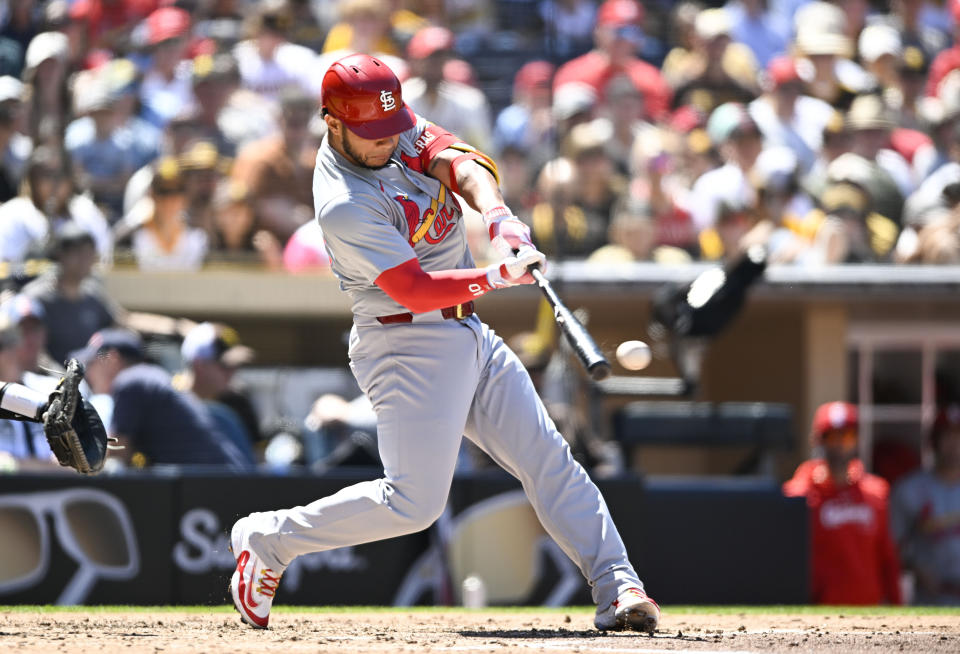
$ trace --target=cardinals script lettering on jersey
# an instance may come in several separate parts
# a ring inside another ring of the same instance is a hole
[[[423,236],[426,241],[431,244],[438,244],[452,231],[455,225],[455,216],[445,204],[435,215],[434,208],[426,208],[421,216],[418,205],[405,195],[396,195],[393,199],[399,203],[403,209],[410,235],[409,242],[411,246],[415,245],[419,240],[416,235],[420,227],[426,223],[430,224]]]
[[[867,526],[873,522],[873,509],[865,504],[853,504],[842,501],[828,500],[823,503],[820,514],[821,522],[825,528],[834,528],[849,524],[859,524]]]

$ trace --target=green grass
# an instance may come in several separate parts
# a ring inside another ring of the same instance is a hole
[[[960,615],[960,607],[891,607],[887,606],[871,607],[831,606],[711,606],[670,605],[663,607],[666,614],[774,615],[797,614],[805,615],[892,616]],[[277,605],[273,610],[277,613],[337,614],[342,613],[394,613],[398,614],[417,613],[576,613],[592,613],[593,607],[584,606],[558,607],[525,606],[521,607],[490,607],[483,609],[467,609],[460,607],[424,607],[338,606],[330,607]],[[233,613],[233,607],[228,605],[210,606],[98,606],[0,605],[0,612],[35,613],[173,613]]]

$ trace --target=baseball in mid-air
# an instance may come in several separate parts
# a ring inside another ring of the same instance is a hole
[[[623,342],[619,345],[616,351],[616,357],[619,363],[625,368],[629,370],[640,370],[645,368],[650,364],[652,357],[651,349],[645,342],[637,340],[631,340]]]

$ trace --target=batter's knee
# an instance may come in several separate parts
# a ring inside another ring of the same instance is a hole
[[[390,498],[390,504],[396,515],[401,519],[405,533],[412,533],[426,529],[440,517],[446,505],[446,492],[432,494],[416,489],[393,485],[394,491]]]

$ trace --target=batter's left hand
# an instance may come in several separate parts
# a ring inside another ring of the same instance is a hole
[[[531,284],[536,282],[529,271],[535,267],[545,272],[546,266],[546,258],[543,253],[528,245],[522,245],[517,252],[507,257],[499,263],[491,265],[488,269],[487,279],[494,288],[524,284]]]

